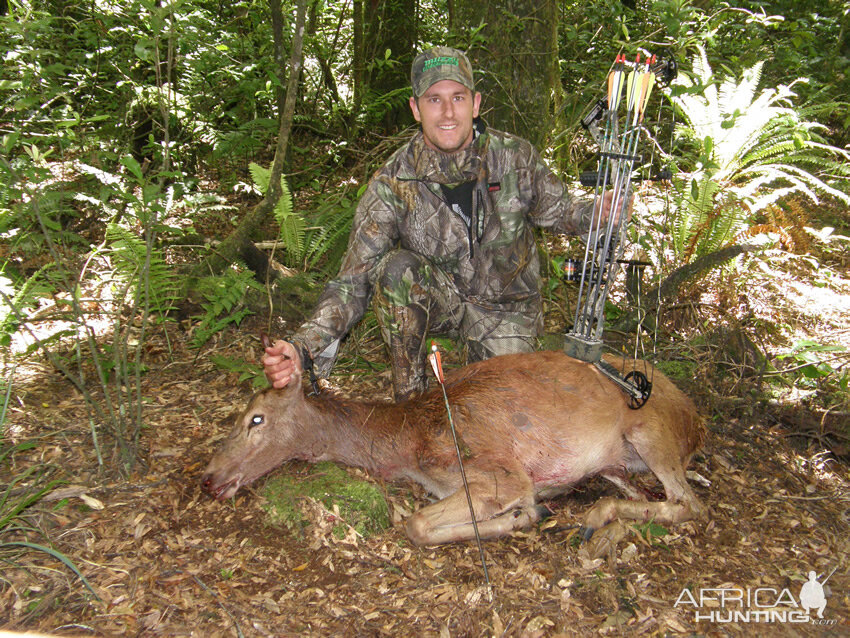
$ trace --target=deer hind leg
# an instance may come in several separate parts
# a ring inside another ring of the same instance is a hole
[[[467,470],[469,489],[480,538],[494,538],[505,535],[516,529],[528,527],[542,518],[547,510],[541,506],[535,505],[532,483],[528,476],[520,472],[479,472]],[[469,540],[476,537],[465,490],[462,483],[458,490],[449,496],[414,513],[406,523],[407,536],[417,545],[432,545]]]
[[[597,502],[585,516],[583,527],[584,537],[589,539],[593,532],[617,518],[635,520],[645,522],[652,520],[662,524],[674,524],[695,518],[702,512],[702,506],[686,479],[685,468],[688,458],[682,459],[678,450],[678,443],[672,438],[666,438],[660,428],[653,430],[659,434],[652,434],[649,427],[643,427],[626,437],[649,470],[662,482],[667,500],[659,502],[630,501],[614,498],[604,498]]]

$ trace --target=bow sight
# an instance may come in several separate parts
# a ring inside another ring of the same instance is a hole
[[[633,370],[624,376],[613,366],[601,360],[605,302],[621,263],[631,192],[630,188],[634,163],[642,158],[636,153],[647,103],[655,81],[668,85],[677,75],[676,59],[660,61],[653,56],[642,63],[639,53],[634,63],[627,62],[624,55],[618,55],[607,81],[607,95],[595,103],[582,123],[600,146],[598,170],[583,176],[582,183],[595,186],[593,209],[585,247],[584,260],[566,260],[567,280],[579,282],[578,302],[573,328],[565,337],[565,350],[568,355],[592,363],[630,397],[630,407],[637,409],[643,406],[650,396],[652,383],[641,371]],[[605,216],[604,193],[609,185],[611,189]],[[619,113],[624,109],[622,131]]]

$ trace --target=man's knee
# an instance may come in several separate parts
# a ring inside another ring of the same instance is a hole
[[[382,259],[377,268],[375,282],[376,286],[388,291],[395,291],[401,286],[408,287],[414,284],[422,285],[428,285],[428,261],[423,257],[409,250],[398,249],[390,252]]]
[[[468,358],[469,362],[482,360],[501,355],[534,352],[537,347],[537,340],[542,322],[542,316],[538,309],[533,307],[521,311],[517,309],[498,311],[471,306],[466,309],[463,328],[468,348]]]
[[[489,337],[480,341],[473,338],[468,339],[468,352],[467,359],[469,363],[507,354],[528,353],[536,351],[537,339],[534,335],[512,335],[500,337]]]

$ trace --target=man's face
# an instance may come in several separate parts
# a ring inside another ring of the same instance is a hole
[[[426,146],[447,153],[454,153],[463,149],[471,143],[473,133],[472,128],[473,118],[478,116],[481,98],[480,92],[474,94],[467,88],[454,80],[441,80],[432,85],[418,98],[410,97],[410,106],[416,121],[421,123]]]

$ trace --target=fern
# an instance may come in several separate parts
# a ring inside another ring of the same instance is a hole
[[[352,222],[357,203],[344,196],[332,201],[325,201],[320,204],[316,213],[311,219],[311,228],[306,235],[304,257],[305,265],[310,268],[314,268],[324,259],[323,272],[328,273],[337,271],[339,261],[346,248]]]
[[[281,188],[281,196],[272,210],[280,230],[279,239],[283,246],[286,254],[286,260],[288,266],[299,266],[303,260],[305,247],[306,224],[302,215],[293,210],[292,194],[283,175],[280,182]],[[253,180],[258,189],[265,195],[269,191],[271,171],[254,163],[250,163],[249,168]]]
[[[822,126],[804,118],[816,111],[810,107],[793,108],[793,84],[758,90],[762,67],[761,62],[744,71],[740,80],[730,78],[719,80],[713,76],[705,51],[701,49],[693,62],[693,79],[681,76],[670,96],[688,122],[679,127],[679,133],[694,143],[699,155],[695,169],[679,186],[678,206],[673,223],[674,245],[678,255],[686,261],[719,249],[747,231],[756,214],[796,193],[817,203],[819,193],[826,193],[850,204],[850,196],[829,182],[847,177],[850,153],[825,143],[818,133]]]
[[[38,269],[29,277],[24,282],[17,291],[11,294],[14,289],[13,282],[0,274],[0,290],[4,291],[0,301],[0,346],[8,347],[11,343],[12,335],[20,328],[19,316],[28,317],[28,310],[36,306],[40,299],[50,296],[53,290],[48,284],[49,274],[55,268],[55,264],[51,262]]]
[[[146,242],[118,224],[108,224],[106,231],[106,238],[114,267],[119,278],[127,284],[130,295],[134,297],[140,293],[139,286],[144,283],[140,278],[144,270],[147,257],[147,249]],[[148,267],[149,292],[152,309],[163,317],[176,305],[180,285],[177,277],[156,248],[152,247]]]
[[[383,118],[394,110],[403,106],[408,102],[410,94],[410,89],[406,87],[394,89],[384,93],[370,92],[370,94],[365,102],[365,109],[366,117],[372,121],[377,121]]]
[[[254,389],[261,389],[269,387],[269,383],[265,376],[261,365],[248,363],[242,358],[235,358],[214,354],[210,356],[211,362],[220,368],[228,372],[239,374],[238,380],[239,384],[246,380],[250,380]]]
[[[692,255],[702,240],[702,236],[706,233],[711,222],[714,205],[714,200],[719,190],[719,185],[704,175],[701,179],[695,178],[691,180],[687,194],[680,199],[678,210],[672,221],[673,228],[672,239],[674,248],[678,255]]]
[[[225,132],[217,130],[206,133],[214,148],[214,155],[216,159],[229,157],[234,159],[244,156],[250,156],[259,154],[265,146],[268,139],[276,133],[278,126],[278,120],[270,118],[258,118],[239,124],[236,130]]]
[[[208,302],[203,304],[204,314],[195,318],[200,319],[200,323],[195,329],[191,342],[192,347],[199,349],[215,334],[231,324],[238,326],[245,317],[252,313],[249,309],[241,306],[244,297],[249,288],[264,290],[253,278],[251,271],[246,269],[239,271],[228,269],[221,277],[211,277],[203,279],[199,282],[199,290]]]
[[[271,171],[252,162],[249,165],[249,171],[256,187],[257,187],[262,194],[266,194],[269,187]],[[283,178],[282,180],[282,187],[283,185]]]

